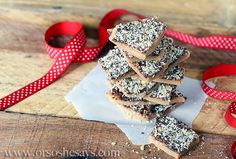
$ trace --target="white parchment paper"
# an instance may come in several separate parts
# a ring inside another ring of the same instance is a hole
[[[126,135],[132,142],[134,144],[140,145],[149,143],[147,138],[151,131],[154,125],[154,120],[149,122],[140,122],[130,119],[124,114],[120,110],[119,108],[108,100],[105,95],[108,90],[110,89],[107,83],[106,74],[102,71],[101,67],[97,65],[93,70],[91,70],[85,78],[69,92],[65,98],[69,102],[71,102],[79,113],[82,118],[89,120],[101,121],[103,122],[116,124]],[[204,93],[201,88],[200,82],[201,81],[185,77],[182,85],[177,88],[187,97],[187,101],[182,105],[178,107],[173,111],[169,114],[184,122],[191,126],[193,121],[199,112],[204,102],[207,97]]]

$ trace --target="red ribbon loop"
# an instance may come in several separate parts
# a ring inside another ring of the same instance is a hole
[[[233,114],[236,115],[236,102],[232,102],[228,108],[225,114],[225,119],[229,125],[233,127],[234,128],[236,128],[236,119],[233,115]]]
[[[235,152],[236,153],[235,149],[236,151],[236,141],[232,144],[231,149],[231,155],[232,159],[235,159],[236,158],[235,154],[236,156]]]
[[[204,72],[202,79],[202,88],[205,93],[211,97],[220,100],[236,100],[236,92],[225,91],[223,90],[215,89],[207,85],[206,81],[212,78],[220,77],[225,76],[231,76],[236,75],[236,65],[230,64],[221,64],[223,65],[218,65],[209,69]],[[236,114],[236,102],[232,102],[228,108],[227,109],[224,116],[225,120],[231,127],[236,128],[236,118],[232,115],[235,114]],[[232,159],[234,159],[235,151],[236,147],[236,143],[235,141],[231,147],[231,155]]]
[[[66,44],[69,45],[71,44],[71,46],[78,45],[73,51],[74,51],[78,54],[79,53],[79,49],[84,48],[86,42],[85,35],[83,31],[83,25],[79,23],[75,22],[59,22],[61,23],[57,23],[48,28],[48,29],[45,34],[45,40],[46,50],[50,57],[56,59],[67,46],[63,47],[65,48],[57,48],[50,45],[49,42],[51,40],[55,37],[63,35],[73,35],[74,40],[69,40],[72,42],[69,44],[70,43]],[[81,39],[82,39],[82,41],[78,41]],[[68,29],[69,28],[71,29]]]
[[[212,78],[224,76],[229,76],[236,75],[236,65],[230,64],[222,64],[224,65],[219,65],[211,68],[205,71],[202,78],[202,88],[205,93],[211,97],[220,100],[236,100],[236,92],[233,92],[227,91],[211,88],[211,87],[207,85],[206,81]],[[232,102],[230,106],[227,109],[225,115],[225,119],[229,125],[236,128],[236,120],[232,115],[232,113],[236,113],[236,109],[235,111],[236,106],[236,102]]]
[[[236,65],[230,64],[224,64],[222,65],[218,65],[211,68],[205,71],[202,78],[202,87],[205,93],[211,97],[212,97],[219,100],[236,100],[236,92],[225,91],[212,88],[211,87],[207,85],[206,80],[217,77],[224,76],[229,76],[236,75]]]

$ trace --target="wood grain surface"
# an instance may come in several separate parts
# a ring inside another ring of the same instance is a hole
[[[43,75],[49,69],[53,62],[45,52],[44,45],[44,33],[48,26],[56,22],[63,20],[79,21],[85,24],[86,31],[90,39],[87,45],[94,45],[99,22],[104,14],[108,11],[114,8],[126,8],[148,16],[159,15],[164,22],[172,29],[189,33],[199,36],[204,36],[213,34],[236,35],[236,3],[232,0],[223,1],[219,0],[207,0],[191,1],[187,0],[173,1],[154,1],[150,0],[144,1],[133,0],[129,1],[110,1],[102,0],[98,1],[88,0],[84,1],[80,0],[56,1],[31,1],[27,0],[13,1],[0,0],[0,89],[0,98],[32,81]],[[31,97],[8,109],[7,112],[1,112],[0,132],[6,136],[0,140],[1,150],[14,148],[22,150],[26,147],[34,150],[44,149],[57,150],[64,146],[70,149],[85,149],[91,146],[95,152],[101,147],[108,151],[111,147],[110,143],[115,139],[121,141],[117,149],[121,150],[124,158],[130,154],[131,149],[139,148],[132,145],[130,149],[123,145],[128,141],[126,137],[115,126],[102,123],[71,119],[68,118],[79,118],[79,113],[75,110],[73,106],[65,101],[64,97],[96,64],[96,62],[82,64],[73,64],[61,79]],[[182,65],[187,69],[187,76],[200,79],[202,73],[205,69],[218,64],[227,63],[236,63],[236,54],[232,52],[217,51],[198,48],[193,46],[185,45],[192,51],[191,58]],[[205,132],[235,135],[236,131],[227,127],[222,118],[223,112],[229,103],[208,98],[201,112],[194,122],[194,128]],[[193,151],[193,158],[210,158],[219,156],[219,152],[224,156],[229,156],[228,149],[229,144],[235,136],[229,137],[221,135],[206,135],[206,147],[204,147],[204,153],[197,151]],[[217,85],[221,88],[228,90],[235,89],[235,80],[233,77],[218,80]],[[160,152],[150,153],[146,152],[149,157],[160,154],[162,158],[168,157]],[[131,153],[133,158],[141,158],[141,154]],[[19,113],[43,115],[47,116],[38,116],[24,115]],[[87,137],[87,133],[92,135],[97,140]],[[48,116],[66,117],[67,118],[53,118]],[[81,134],[77,133],[77,129],[81,129]],[[23,128],[18,125],[23,123]],[[85,143],[88,138],[90,143]],[[183,45],[177,41],[177,44]],[[35,133],[37,136],[31,136]]]
[[[84,154],[89,153],[91,158],[96,154],[98,158],[108,158],[139,159],[143,158],[154,159],[156,156],[156,159],[171,159],[173,158],[154,147],[154,145],[145,146],[143,151],[140,146],[136,146],[131,144],[126,136],[114,125],[98,122],[86,121],[79,119],[70,119],[54,117],[29,115],[16,113],[6,113],[0,112],[1,127],[0,136],[0,156],[19,158],[27,157],[34,158],[50,157],[61,158],[69,158],[67,154],[70,152],[74,155],[77,153]],[[207,159],[226,159],[230,157],[229,150],[229,146],[233,141],[235,137],[204,134],[201,134],[202,142],[195,149],[182,158]]]

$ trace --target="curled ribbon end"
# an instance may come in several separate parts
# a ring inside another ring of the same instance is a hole
[[[236,141],[232,144],[231,149],[231,153],[232,159],[236,159]]]

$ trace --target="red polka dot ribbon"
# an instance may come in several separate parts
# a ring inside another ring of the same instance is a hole
[[[236,141],[232,144],[231,149],[231,153],[232,159],[236,159],[236,150],[235,152],[236,148]]]
[[[121,9],[116,9],[107,13],[103,18],[100,23],[99,28],[99,43],[97,47],[89,48],[85,48],[86,40],[86,36],[83,29],[83,24],[76,22],[61,22],[56,24],[52,26],[46,31],[45,38],[45,44],[48,55],[56,60],[53,65],[50,69],[44,76],[39,79],[16,91],[0,99],[0,110],[3,110],[19,102],[32,95],[56,81],[62,75],[72,62],[88,62],[96,59],[102,49],[108,41],[108,36],[107,29],[114,27],[115,22],[122,16],[128,14],[133,15],[141,19],[145,17],[127,10]],[[184,33],[180,32],[176,32],[168,28],[165,35],[173,38],[185,43],[196,46],[204,48],[220,50],[231,51],[236,51],[236,37],[231,36],[227,36],[215,35],[203,37],[196,37],[189,34]],[[236,65],[230,65],[226,64],[217,66],[206,71],[203,76],[202,88],[208,95],[214,98],[221,100],[236,100],[236,92],[230,92],[214,89],[207,85],[206,80],[220,76],[227,76],[236,74]],[[52,38],[56,36],[65,35],[73,35],[73,37],[67,44],[64,48],[57,48],[53,47],[48,43]],[[225,114],[225,119],[232,127],[236,127],[236,119],[232,116],[236,113],[235,104],[236,103],[232,103],[227,110]],[[234,143],[232,147],[233,151],[235,150],[236,144]]]
[[[213,78],[225,76],[231,76],[236,75],[236,65],[230,64],[222,64],[224,65],[219,65],[211,68],[205,71],[202,78],[202,88],[206,94],[213,98],[220,100],[236,100],[236,92],[233,92],[216,89],[209,86],[208,86],[206,81]],[[225,120],[231,127],[236,128],[236,119],[233,115],[233,114],[236,115],[236,102],[232,102],[228,108],[227,109],[224,115]],[[234,154],[236,147],[236,142],[232,145],[231,150],[232,157],[233,159],[235,154]]]
[[[229,36],[225,36],[215,35],[203,37],[196,37],[186,33],[171,31],[173,30],[169,29],[166,31],[166,35],[176,39],[182,42],[190,44],[196,46],[204,48],[220,50],[236,51],[236,37]]]
[[[202,88],[205,93],[211,97],[220,100],[236,100],[236,92],[233,92],[216,89],[209,86],[206,81],[213,78],[225,76],[231,76],[236,75],[236,65],[230,64],[223,64],[211,68],[205,71],[202,78]],[[228,107],[224,116],[227,123],[231,126],[235,128],[236,128],[236,118],[231,114],[236,114],[236,102],[232,102],[229,107]]]
[[[236,115],[236,102],[232,102],[225,113],[225,119],[229,124],[231,126],[235,128],[236,128],[236,119],[232,114]]]
[[[212,88],[211,87],[207,85],[206,81],[212,78],[214,78],[222,76],[229,76],[236,75],[236,65],[230,64],[221,64],[223,65],[219,65],[206,70],[203,75],[202,80],[202,87],[205,93],[211,97],[212,97],[219,100],[236,100],[236,92],[232,92],[220,90]]]

